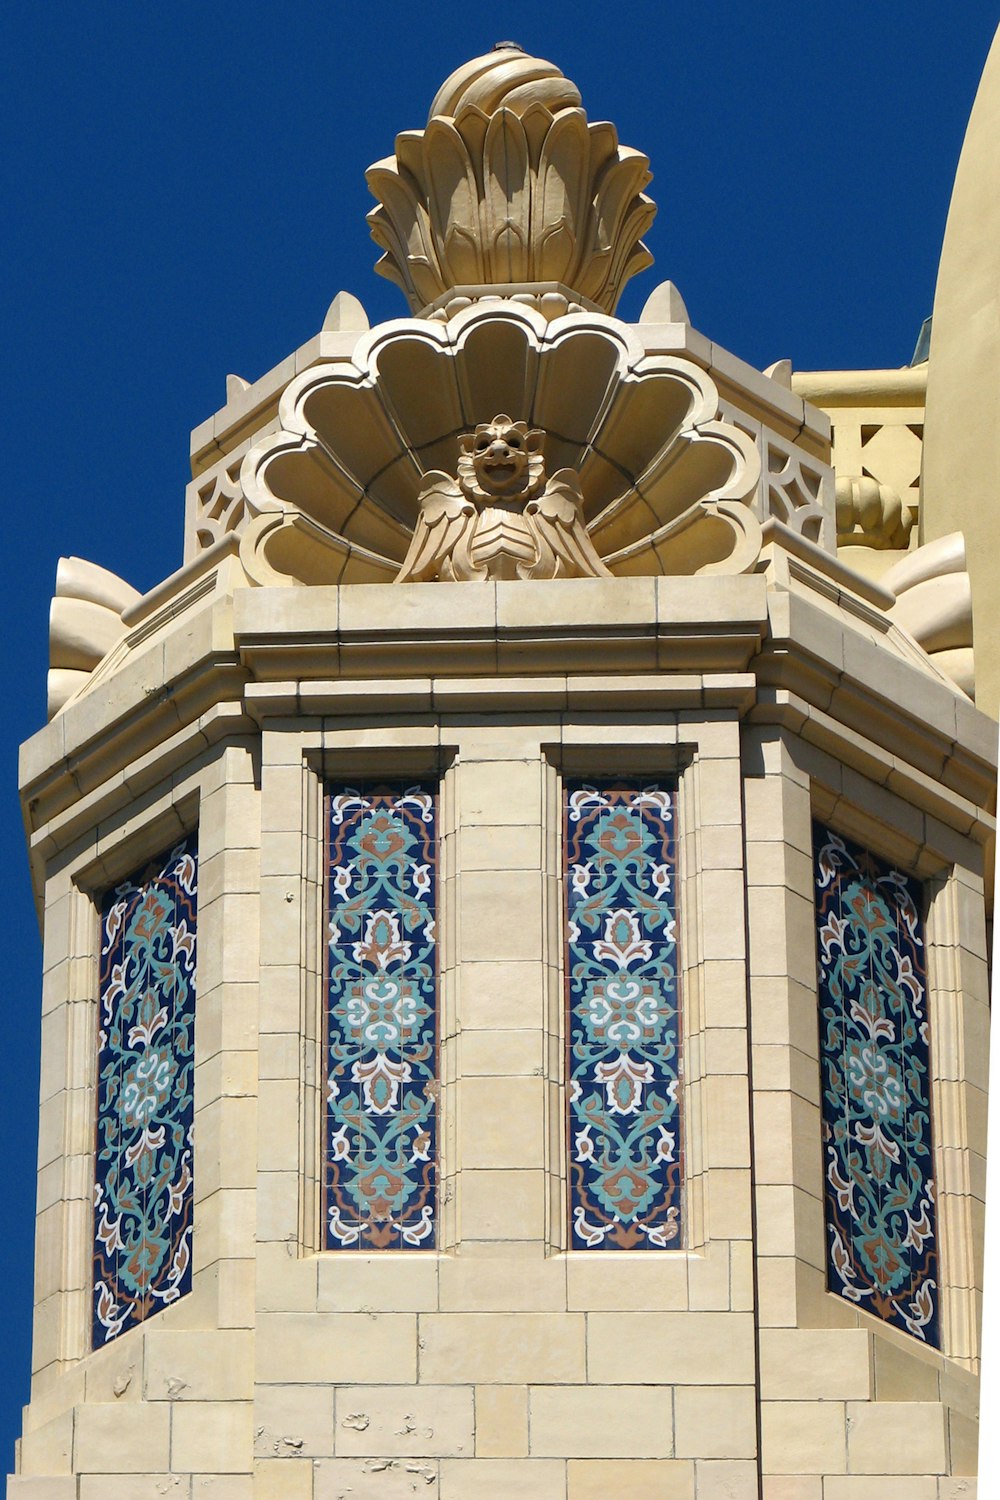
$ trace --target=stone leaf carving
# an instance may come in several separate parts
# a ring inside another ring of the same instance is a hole
[[[368,214],[373,239],[385,252],[375,268],[402,288],[414,313],[426,308],[453,288],[561,283],[599,308],[613,313],[627,279],[653,262],[641,238],[655,216],[655,206],[641,191],[650,179],[647,157],[621,145],[611,123],[589,123],[575,86],[552,64],[526,55],[509,43],[488,54],[464,64],[448,79],[434,100],[426,128],[397,135],[395,155],[368,168],[367,181],[380,206]]]
[[[392,582],[406,561],[432,473],[458,475],[463,438],[504,411],[543,433],[546,471],[573,470],[573,493],[592,551],[611,574],[739,572],[751,569],[760,549],[760,529],[749,505],[761,472],[754,440],[719,418],[719,394],[710,376],[686,357],[648,353],[628,325],[597,313],[574,313],[549,322],[536,309],[501,301],[474,305],[445,323],[400,319],[363,336],[351,357],[313,366],[290,382],[279,403],[280,432],[261,439],[245,456],[240,476],[250,519],[240,553],[250,578],[259,583]],[[579,528],[572,528],[582,558],[586,553]]]
[[[577,474],[566,467],[547,480],[542,451],[544,433],[502,413],[459,439],[458,481],[438,470],[428,473],[420,490],[418,515],[411,545],[396,581],[519,579],[611,576],[591,544],[582,515],[583,498]]]

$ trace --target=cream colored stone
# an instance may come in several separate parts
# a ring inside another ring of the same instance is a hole
[[[474,1397],[471,1387],[421,1385],[410,1388],[357,1386],[338,1390],[336,1398],[335,1447],[339,1456],[415,1457],[473,1456],[475,1441]]]
[[[319,1312],[338,1313],[357,1313],[377,1309],[384,1312],[420,1312],[437,1310],[439,1263],[436,1256],[387,1253],[365,1256],[356,1253],[319,1257],[315,1264],[318,1278],[315,1306]]]
[[[750,1386],[707,1386],[703,1387],[678,1387],[675,1393],[674,1413],[675,1433],[675,1456],[700,1459],[717,1458],[753,1458],[756,1453],[756,1405],[754,1389]]]
[[[160,1500],[163,1496],[170,1500],[186,1500],[191,1492],[191,1480],[190,1475],[165,1474],[129,1475],[122,1477],[106,1474],[81,1476],[79,1483],[81,1500]]]
[[[463,1028],[489,1030],[542,1028],[545,1011],[545,994],[546,972],[538,954],[534,959],[504,963],[491,960],[461,962],[459,1006]]]
[[[593,1312],[588,1317],[588,1379],[609,1384],[629,1384],[638,1380],[654,1384],[721,1384],[754,1380],[753,1320],[749,1315],[715,1312],[684,1313],[616,1314]]]
[[[761,1388],[764,1399],[806,1400],[811,1398],[868,1400],[871,1396],[870,1337],[866,1331],[847,1329],[763,1329],[760,1334]]]
[[[691,1309],[701,1311],[730,1311],[731,1267],[729,1244],[713,1242],[704,1253],[688,1257],[688,1305]]]
[[[172,1409],[171,1468],[180,1471],[209,1471],[238,1473],[249,1468],[252,1450],[252,1407],[249,1402],[224,1401],[220,1402],[194,1402],[178,1404]]]
[[[480,1239],[503,1241],[542,1240],[545,1232],[545,1200],[547,1180],[543,1170],[467,1169],[462,1172],[460,1191],[460,1220],[462,1241]]]
[[[541,1078],[506,1078],[466,1077],[458,1084],[457,1096],[460,1116],[458,1151],[463,1170],[479,1168],[532,1168],[544,1165],[544,1122],[545,1081]]]
[[[334,1392],[328,1385],[310,1386],[298,1384],[278,1386],[258,1385],[255,1390],[253,1412],[253,1451],[257,1458],[304,1458],[308,1456],[332,1456],[335,1450],[334,1407]]]
[[[32,1429],[26,1428],[20,1440],[20,1471],[26,1475],[62,1475],[74,1472],[74,1415],[72,1411],[65,1411]]]
[[[955,1411],[949,1411],[947,1415],[949,1447],[949,1470],[954,1475],[977,1475],[980,1465],[979,1438],[979,1423]]]
[[[253,1334],[241,1331],[215,1332],[176,1332],[153,1326],[145,1331],[144,1395],[147,1400],[168,1400],[210,1402],[247,1400],[252,1394]]]
[[[536,873],[529,871],[469,872],[462,879],[459,926],[460,940],[460,957],[462,961],[509,959],[513,960],[536,959],[541,957],[541,881]]]
[[[463,826],[461,836],[461,866],[463,871],[511,869],[536,870],[541,869],[541,840],[539,827],[486,824],[480,827]],[[497,769],[497,777],[507,774],[505,770]],[[463,768],[466,774],[474,768],[468,766]],[[515,805],[512,811],[522,810]]]
[[[312,1461],[304,1460],[278,1459],[254,1463],[253,1500],[314,1500],[314,1467]]]
[[[537,827],[541,811],[541,762],[537,759],[530,760],[474,761],[460,766],[458,791],[463,859],[467,842],[474,845],[473,833],[477,828],[498,829],[507,825],[524,825],[533,832]]]
[[[286,1242],[258,1244],[254,1265],[256,1286],[255,1299],[257,1313],[311,1311],[317,1308],[317,1269],[324,1263],[317,1258],[299,1259],[294,1243]],[[357,1307],[345,1309],[333,1308],[320,1310],[342,1311],[358,1311]]]
[[[585,1320],[582,1314],[529,1313],[452,1313],[420,1316],[420,1378],[433,1383],[518,1384],[576,1382],[585,1379]]]
[[[764,1475],[763,1480],[763,1500],[823,1500],[823,1488],[824,1482],[821,1478],[802,1475],[793,1478],[769,1475]]]
[[[476,1031],[463,1027],[460,1068],[462,1077],[466,1079],[481,1077],[502,1078],[539,1076],[543,1069],[546,1037],[540,1031],[523,1029],[506,1031],[492,1030]]]
[[[252,1475],[196,1475],[191,1478],[192,1496],[198,1500],[255,1500],[254,1483]]]
[[[912,1351],[891,1340],[876,1335],[873,1340],[875,1396],[879,1402],[896,1402],[907,1401],[936,1402],[941,1395],[939,1361],[922,1357],[926,1351]]]
[[[315,1500],[398,1500],[411,1500],[416,1493],[428,1500],[439,1500],[438,1465],[435,1460],[416,1458],[393,1458],[375,1457],[359,1459],[339,1458],[318,1461],[315,1466],[312,1494]],[[276,1499],[281,1492],[275,1490]]]
[[[938,1492],[936,1478],[921,1479],[911,1476],[901,1479],[883,1475],[876,1477],[830,1476],[824,1482],[823,1500],[937,1500]]]
[[[848,1469],[854,1473],[940,1474],[947,1471],[947,1450],[945,1426],[945,1409],[935,1403],[908,1402],[904,1403],[881,1402],[868,1405],[851,1401],[847,1407],[848,1429]]]
[[[559,1460],[515,1459],[483,1459],[471,1462],[464,1460],[442,1460],[441,1465],[441,1500],[566,1500],[566,1464]]]
[[[77,1500],[77,1480],[72,1477],[37,1477],[10,1475],[7,1479],[7,1500]]]
[[[688,1461],[654,1460],[621,1461],[571,1459],[567,1467],[567,1500],[609,1500],[612,1495],[627,1495],[629,1500],[696,1500],[694,1465]]]
[[[825,1270],[825,1241],[821,1201],[800,1189],[784,1185],[760,1185],[756,1191],[759,1233],[759,1252],[763,1255],[798,1256],[816,1268]]]
[[[196,1269],[211,1264],[220,1259],[239,1258],[250,1254],[254,1236],[254,1192],[249,1190],[219,1190],[203,1201],[196,1200],[198,1207],[199,1230],[194,1247]]]
[[[672,1393],[668,1387],[605,1387],[590,1385],[581,1388],[533,1387],[529,1393],[530,1429],[530,1450],[533,1457],[585,1457],[660,1458],[673,1456],[673,1434]]]
[[[257,1379],[265,1383],[327,1382],[346,1383],[378,1381],[409,1384],[416,1380],[416,1316],[409,1314],[272,1313],[258,1318],[256,1341]]]
[[[78,1473],[108,1473],[109,1457],[113,1455],[114,1473],[134,1473],[167,1472],[170,1468],[170,1408],[161,1404],[120,1404],[106,1405],[88,1404],[78,1409],[75,1415],[73,1442],[73,1465]]]
[[[529,1440],[528,1415],[528,1390],[526,1386],[484,1384],[475,1387],[475,1450],[477,1458],[517,1458],[527,1456]]]
[[[761,1424],[762,1464],[764,1473],[797,1475],[845,1473],[847,1468],[847,1442],[844,1402],[762,1401],[761,1406]]]
[[[707,1152],[712,1165],[722,1167],[741,1167],[749,1165],[750,1153],[750,1107],[745,1076],[727,1075],[708,1076],[703,1083],[707,1130]]]
[[[716,1460],[706,1459],[695,1462],[696,1492],[699,1500],[761,1500],[756,1461],[748,1460]]]
[[[614,1310],[635,1312],[680,1310],[688,1306],[688,1260],[686,1256],[673,1254],[649,1256],[641,1253],[620,1252],[609,1259],[605,1254],[579,1254],[566,1257],[568,1308],[581,1311]]]
[[[750,1171],[738,1170],[716,1169],[711,1172],[707,1193],[707,1234],[712,1239],[734,1239],[751,1238]]]
[[[548,1257],[535,1259],[499,1253],[488,1258],[463,1256],[442,1258],[439,1272],[440,1308],[441,1312],[486,1311],[564,1311],[567,1306],[567,1273],[572,1264],[565,1259]]]

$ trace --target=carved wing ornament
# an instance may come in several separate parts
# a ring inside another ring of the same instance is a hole
[[[710,375],[685,357],[647,354],[628,326],[602,314],[576,312],[550,322],[536,310],[510,301],[474,305],[443,323],[414,319],[388,324],[362,338],[351,358],[316,365],[289,383],[279,406],[281,429],[248,451],[240,475],[251,520],[240,548],[245,568],[256,583],[564,578],[747,570],[756,560],[761,535],[750,505],[760,472],[756,446],[744,432],[719,418],[719,395]]]

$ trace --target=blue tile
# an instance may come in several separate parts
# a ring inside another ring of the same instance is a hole
[[[194,1026],[197,918],[197,845],[192,836],[147,870],[110,891],[102,904],[101,932],[94,1238],[93,1346],[98,1347],[190,1291],[193,1206]]]

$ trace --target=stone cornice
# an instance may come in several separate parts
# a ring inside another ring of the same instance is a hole
[[[887,639],[899,629],[863,599],[809,589],[806,577],[789,574],[785,582],[759,574],[739,577],[293,589],[245,589],[197,601],[175,616],[22,747],[20,788],[37,882],[48,860],[113,812],[223,740],[254,734],[275,718],[488,712],[728,713],[793,726],[866,778],[890,786],[956,830],[988,838],[996,775],[997,725],[922,663],[918,648]]]

